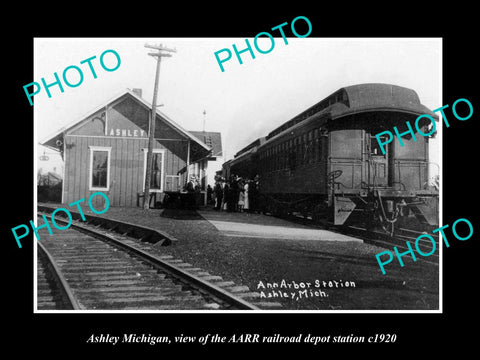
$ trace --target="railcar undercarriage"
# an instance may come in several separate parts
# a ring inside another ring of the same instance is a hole
[[[262,194],[258,203],[258,210],[280,217],[285,217],[294,215],[309,218],[317,224],[339,226],[345,225],[360,226],[368,230],[381,231],[393,236],[397,229],[403,228],[420,231],[428,231],[438,227],[439,223],[438,214],[438,192],[426,190],[414,192],[410,191],[402,191],[387,189],[371,189],[354,193],[336,193],[326,196],[311,194]]]

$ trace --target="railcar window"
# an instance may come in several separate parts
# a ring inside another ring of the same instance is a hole
[[[303,165],[304,153],[304,145],[303,138],[301,135],[299,138],[299,161],[298,163],[300,166]]]
[[[302,145],[303,151],[302,159],[303,161],[303,165],[308,164],[308,139],[307,134],[306,132],[303,136],[303,147]]]
[[[320,138],[316,138],[315,141],[315,160],[316,162],[320,162],[321,158],[321,143]]]
[[[383,155],[382,151],[376,137],[375,136],[371,136],[370,139],[370,154],[373,156],[380,156],[385,157],[385,155]],[[382,136],[381,135],[380,140],[382,143],[386,143],[387,142],[387,138],[386,136]]]
[[[309,136],[309,145],[310,154],[309,159],[310,157],[310,162],[313,163],[315,162],[315,140],[313,137],[313,130],[311,130]]]
[[[410,137],[410,139],[402,138],[404,145],[403,148],[395,138],[395,157],[398,159],[408,159],[423,160],[427,160],[427,146],[428,148],[427,142],[428,138],[416,135],[417,141],[413,141]]]
[[[273,162],[274,170],[278,170],[278,146],[275,146],[274,149]]]
[[[281,170],[282,168],[282,144],[279,144],[277,148],[277,164],[278,170]]]
[[[264,157],[264,167],[265,171],[268,171],[268,150],[265,150]]]
[[[270,148],[270,152],[268,153],[270,153],[269,164],[270,171],[273,171],[274,169],[274,155],[273,148]]]
[[[288,139],[287,144],[286,157],[287,155],[286,162],[286,167],[290,167],[291,165],[290,161],[291,157],[291,152],[292,144],[291,140],[289,140]]]
[[[346,130],[339,130],[331,131],[330,134],[331,139],[330,143],[331,149],[331,156],[334,157],[349,159],[360,159],[361,157],[362,151],[361,147],[363,134],[362,130],[352,129]]]
[[[312,163],[315,163],[317,160],[317,153],[316,155],[317,149],[317,139],[312,139],[311,144],[311,159]]]
[[[268,149],[267,154],[267,170],[270,171],[271,171],[271,149]]]
[[[297,152],[298,154],[297,147],[297,138],[296,138],[291,141],[291,148],[289,154],[290,157],[289,162],[290,168],[294,169],[295,167],[296,169],[297,159]]]
[[[272,147],[271,152],[271,165],[272,171],[275,171],[276,169],[275,163],[276,161],[275,156],[276,158],[275,154],[276,155],[275,147]]]
[[[270,148],[269,151],[269,160],[268,158],[269,165],[268,163],[269,167],[269,170],[272,171],[273,171],[273,148]]]
[[[273,164],[274,170],[278,170],[278,146],[275,146],[273,150]]]
[[[270,171],[273,171],[274,169],[274,154],[273,149],[274,151],[273,146],[271,149],[270,147],[270,152],[269,167]]]
[[[303,137],[299,136],[298,141],[297,153],[298,157],[297,161],[297,165],[300,166],[302,165],[303,156],[302,142],[302,138]]]

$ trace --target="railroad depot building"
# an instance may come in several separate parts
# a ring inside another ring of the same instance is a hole
[[[64,168],[62,192],[62,203],[71,203],[83,198],[88,199],[93,192],[102,192],[108,197],[111,206],[131,207],[142,206],[148,146],[149,123],[152,106],[141,97],[141,90],[127,89],[111,100],[92,110],[88,115],[61,129],[41,142],[42,145],[60,152],[64,162]],[[166,192],[181,191],[191,175],[196,175],[203,190],[213,179],[208,178],[208,166],[212,167],[211,172],[221,168],[222,148],[220,132],[189,132],[157,109],[154,137],[152,178],[151,179],[151,205],[162,201]],[[95,206],[102,206],[103,198],[97,195]]]

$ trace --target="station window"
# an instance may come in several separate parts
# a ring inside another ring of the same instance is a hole
[[[110,155],[111,147],[101,147],[89,146],[90,154],[90,169],[89,190],[109,190],[109,186],[110,166]]]
[[[161,190],[162,176],[162,171],[163,153],[154,153],[153,156],[152,164],[151,183],[151,189]]]
[[[152,168],[150,180],[150,190],[153,192],[163,192],[163,178],[164,170],[163,172],[164,154],[164,150],[160,149],[153,149],[152,164]],[[147,156],[148,150],[144,148],[144,171],[143,184],[145,183]]]

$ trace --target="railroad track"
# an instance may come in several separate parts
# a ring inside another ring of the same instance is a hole
[[[58,309],[75,310],[80,309],[79,305],[73,295],[69,286],[58,268],[48,252],[42,244],[37,243],[37,301],[36,301],[38,310],[53,310]]]
[[[405,251],[409,250],[405,243],[409,241],[413,249],[418,236],[425,233],[408,229],[400,229],[393,237],[384,233],[369,231],[360,227],[347,226],[339,230],[350,235],[361,237],[364,242],[388,249],[388,250],[392,250],[394,246],[400,251]],[[429,234],[435,241],[435,245],[436,249],[434,253],[425,258],[417,255],[418,260],[437,265],[439,264],[439,237]],[[418,242],[418,246],[421,251],[426,254],[430,253],[433,247],[431,241],[422,237]],[[410,236],[414,234],[417,236]]]
[[[256,299],[258,294],[249,292],[248,288],[222,281],[221,277],[211,275],[169,256],[154,256],[142,250],[137,241],[132,240],[124,236],[94,229],[90,226],[75,223],[67,230],[55,232],[51,236],[44,228],[39,231],[40,239],[38,243],[37,310],[58,309],[98,310],[260,310],[255,304],[244,300],[248,298]],[[58,224],[68,224],[60,219],[55,219]]]

